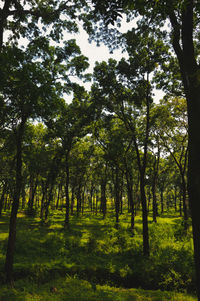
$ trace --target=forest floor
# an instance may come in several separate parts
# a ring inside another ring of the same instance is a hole
[[[150,258],[144,258],[142,254],[142,223],[140,215],[136,216],[134,234],[130,230],[130,217],[128,213],[121,214],[119,229],[115,228],[114,214],[110,212],[105,220],[101,214],[96,215],[87,211],[79,217],[74,215],[70,219],[70,229],[64,229],[64,211],[52,211],[46,224],[42,223],[38,217],[27,217],[21,212],[18,216],[16,248],[14,266],[15,288],[11,289],[4,284],[4,274],[3,270],[7,243],[9,218],[5,212],[0,219],[0,301],[29,300],[101,301],[168,300],[186,300],[190,301],[196,300],[195,295],[193,256],[191,228],[185,233],[180,217],[175,212],[167,213],[158,218],[157,224],[153,223],[150,215],[149,222],[150,246],[151,253]]]

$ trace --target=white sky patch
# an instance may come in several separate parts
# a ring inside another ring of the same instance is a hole
[[[93,69],[95,65],[95,62],[100,62],[105,61],[107,62],[110,58],[114,59],[118,61],[122,58],[128,58],[128,54],[119,49],[115,50],[111,54],[107,46],[103,45],[103,43],[98,47],[95,42],[89,43],[88,41],[89,35],[82,29],[81,25],[80,25],[78,34],[70,34],[68,33],[64,34],[63,40],[75,39],[78,46],[80,47],[82,54],[89,58],[89,68],[85,71],[88,73],[93,73]],[[127,23],[124,17],[121,22],[121,26],[119,29],[122,33],[126,32],[132,28],[136,26],[136,20]],[[154,94],[155,94],[154,98],[155,102],[157,102],[164,97],[164,92],[160,90],[153,90]],[[84,83],[77,78],[73,78],[73,81],[83,85],[87,90],[91,90],[90,89],[92,82],[88,82]],[[19,45],[26,47],[28,43],[28,39],[20,38]],[[71,95],[63,95],[67,103],[71,102],[73,96]],[[4,35],[4,41],[7,41],[9,36],[10,32],[6,32]],[[53,45],[57,43],[52,42],[52,46]]]

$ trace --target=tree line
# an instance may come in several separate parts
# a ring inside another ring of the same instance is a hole
[[[182,203],[180,207],[183,212],[185,229],[187,229],[189,213],[192,218],[197,281],[199,283],[200,262],[199,257],[200,242],[199,235],[200,231],[198,213],[199,185],[198,158],[199,140],[198,129],[199,125],[198,34],[199,5],[194,1],[174,1],[170,4],[156,0],[153,6],[147,1],[103,1],[94,0],[91,4],[86,1],[53,1],[49,2],[15,1],[6,0],[2,4],[0,20],[1,99],[1,159],[2,163],[1,188],[1,207],[12,204],[6,263],[7,282],[12,283],[13,258],[16,235],[16,222],[19,205],[25,205],[26,193],[30,189],[28,205],[29,212],[33,211],[35,196],[40,188],[41,217],[47,218],[49,206],[53,202],[55,191],[61,193],[64,187],[66,212],[65,225],[69,224],[69,215],[73,197],[73,186],[76,191],[77,213],[83,209],[82,197],[87,185],[83,183],[89,168],[88,182],[91,175],[99,184],[93,183],[97,202],[100,189],[101,210],[106,214],[107,185],[110,185],[110,196],[114,198],[116,221],[117,226],[126,184],[128,207],[131,212],[131,225],[134,229],[134,217],[136,208],[134,190],[138,191],[143,217],[143,254],[149,257],[148,216],[148,203],[147,192],[151,190],[154,222],[158,211],[157,190],[164,177],[161,201],[166,192],[165,183],[174,175],[172,191],[176,194],[179,186]],[[85,72],[88,66],[88,60],[80,51],[74,39],[65,42],[63,32],[78,32],[78,21],[98,45],[103,40],[112,50],[118,46],[128,53],[128,59],[123,59],[119,62],[112,60],[96,64],[92,75]],[[121,34],[114,25],[120,26],[121,13],[126,13],[128,21],[136,17],[137,25],[125,34]],[[167,94],[163,103],[157,105],[153,103],[153,91],[155,87],[163,89]],[[81,143],[85,144],[86,150],[80,157],[85,159],[77,167],[76,172],[74,170],[78,160],[73,158],[74,151]],[[92,77],[93,84],[89,92],[73,81],[74,76],[86,81]],[[73,100],[70,106],[66,104],[63,96],[73,92]],[[74,176],[76,184],[72,184],[73,176],[79,169],[81,176]],[[27,45],[22,47],[19,42],[22,38],[26,39]],[[36,120],[42,121],[43,125],[33,125]],[[186,105],[183,98],[186,98],[188,118],[187,128]],[[171,27],[167,30],[164,25],[167,21]],[[188,180],[186,180],[187,165],[188,163]],[[59,175],[64,182],[58,183]],[[99,176],[102,180],[96,179],[99,168]],[[40,131],[41,137],[36,137]],[[187,192],[189,196],[189,211]]]

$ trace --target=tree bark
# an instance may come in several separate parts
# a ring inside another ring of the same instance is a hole
[[[136,216],[134,216],[135,214],[134,210],[133,193],[133,184],[132,173],[131,175],[128,171],[128,168],[126,164],[126,171],[125,176],[126,174],[127,191],[128,199],[128,203],[130,207],[131,219],[131,229],[133,232],[135,219],[134,217]]]
[[[192,219],[193,232],[194,248],[194,254],[195,258],[196,270],[197,288],[198,300],[200,300],[200,222],[199,215],[200,193],[200,162],[199,158],[200,142],[200,137],[199,133],[200,125],[200,121],[199,117],[200,111],[200,97],[199,99],[200,91],[200,86],[199,89],[193,90],[192,94],[194,94],[194,99],[188,103],[189,115],[189,143],[188,178],[188,187],[189,201]]]
[[[150,254],[149,243],[149,239],[148,222],[148,217],[147,204],[145,190],[144,176],[142,175],[141,174],[140,181],[140,192],[141,196],[142,210],[142,214],[143,232],[143,253],[145,256],[149,256]]]
[[[101,185],[101,206],[103,215],[103,219],[105,219],[106,215],[107,207],[106,192],[106,181],[104,180],[102,180]]]
[[[37,177],[34,184],[34,178],[31,174],[30,181],[30,187],[29,196],[29,200],[28,204],[29,214],[32,215],[34,210],[33,209],[34,202],[36,190],[38,185],[38,181]]]
[[[185,1],[182,11],[182,15],[181,34],[180,31],[180,27],[178,23],[174,12],[170,11],[169,15],[171,24],[173,28],[173,46],[178,59],[187,102],[188,116],[188,187],[189,201],[191,212],[193,231],[194,249],[194,253],[196,272],[196,283],[198,300],[200,301],[200,222],[199,215],[200,193],[200,162],[199,158],[200,140],[199,130],[200,128],[200,95],[199,66],[196,61],[193,37],[194,0]]]
[[[65,222],[64,225],[65,227],[69,227],[69,209],[70,205],[69,192],[69,167],[68,160],[69,154],[68,152],[65,156],[65,169],[66,177],[65,188],[66,204]]]
[[[24,129],[26,121],[26,119],[22,117],[22,120],[16,133],[16,144],[17,148],[16,153],[16,172],[15,191],[14,198],[13,200],[11,213],[9,227],[9,234],[7,248],[5,266],[6,282],[13,286],[13,270],[14,254],[16,238],[16,230],[17,214],[19,206],[19,202],[22,184],[22,145]]]
[[[120,227],[119,226],[119,216],[120,202],[120,198],[119,185],[120,187],[119,182],[119,170],[117,166],[115,169],[114,182],[115,198],[115,210],[116,224],[116,228]]]
[[[0,200],[0,218],[2,214],[2,211],[4,203],[4,199],[7,188],[7,183],[4,183],[3,188],[3,189]]]
[[[152,190],[153,206],[153,221],[156,222],[157,222],[158,210],[157,200],[156,193],[157,184],[158,174],[159,166],[160,156],[160,152],[159,141],[158,143],[158,152],[157,157],[155,156],[153,168],[153,175]]]

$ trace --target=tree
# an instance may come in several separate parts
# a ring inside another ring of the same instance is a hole
[[[90,102],[87,94],[85,90],[77,85],[75,85],[75,92],[73,101],[69,105],[63,102],[60,112],[56,118],[48,120],[47,124],[52,136],[57,137],[60,141],[62,145],[63,153],[64,158],[65,156],[65,172],[66,180],[65,185],[66,207],[65,226],[69,226],[69,204],[70,206],[69,197],[69,189],[70,173],[69,164],[70,154],[73,147],[79,138],[85,136],[88,132],[87,128],[92,121],[94,117],[93,110],[93,106]]]
[[[161,142],[165,150],[169,153],[177,167],[180,174],[181,187],[182,193],[183,202],[184,224],[186,230],[188,227],[188,211],[186,198],[187,196],[187,187],[186,174],[187,170],[188,148],[188,129],[187,122],[186,103],[185,99],[177,98],[172,98],[159,105],[155,108],[155,112],[157,109],[157,124],[159,129],[158,131],[160,136]]]
[[[73,40],[67,42],[63,48],[49,46],[49,41],[44,38],[39,38],[29,43],[25,51],[15,47],[6,47],[0,52],[1,68],[1,72],[2,76],[0,80],[1,86],[1,106],[3,110],[4,117],[3,122],[5,127],[9,128],[13,131],[16,143],[16,165],[15,186],[14,199],[11,213],[9,235],[5,270],[6,268],[7,281],[12,284],[12,273],[14,250],[16,234],[16,222],[20,196],[22,185],[22,164],[23,140],[26,123],[30,118],[34,119],[40,117],[47,120],[51,116],[56,114],[61,96],[64,92],[68,92],[72,89],[72,85],[69,76],[75,73],[81,74],[81,69],[87,66],[86,58],[80,55],[77,61],[77,54],[80,54],[80,50]],[[59,81],[66,81],[65,85]]]
[[[31,216],[34,215],[35,210],[34,209],[35,198],[37,189],[41,185],[41,181],[44,176],[44,170],[48,171],[48,167],[50,164],[50,160],[49,155],[47,149],[47,143],[50,142],[45,139],[45,135],[47,134],[47,130],[42,123],[34,124],[28,122],[25,129],[24,138],[23,157],[23,161],[25,165],[25,176],[23,173],[23,182],[24,180],[23,186],[27,185],[29,188],[29,194],[28,207],[26,213]],[[24,208],[26,204],[22,204],[22,208]],[[25,190],[23,193],[25,194]],[[22,198],[24,197],[22,194]]]
[[[35,117],[40,109],[39,103],[41,99],[45,100],[51,97],[55,99],[55,94],[53,89],[47,89],[47,81],[49,83],[46,72],[39,68],[39,64],[31,62],[30,57],[30,53],[21,51],[15,48],[13,49],[6,49],[6,51],[1,52],[1,71],[3,75],[1,79],[1,89],[4,112],[7,119],[7,127],[11,129],[13,132],[16,145],[16,154],[15,185],[14,198],[12,206],[12,210],[10,219],[9,234],[5,267],[7,280],[8,282],[12,283],[12,273],[14,250],[16,234],[16,221],[20,195],[22,186],[22,148],[24,132],[27,120],[31,117]],[[9,77],[7,77],[6,70],[10,69]]]
[[[197,292],[198,298],[200,301],[200,225],[199,214],[200,190],[199,186],[200,180],[200,163],[199,156],[200,138],[199,134],[200,122],[199,117],[200,109],[199,100],[200,90],[198,52],[199,38],[198,39],[199,18],[199,13],[200,7],[197,1],[193,0],[189,1],[187,0],[179,1],[181,0],[171,1],[157,1],[151,2],[146,0],[142,1],[137,0],[133,1],[106,1],[92,0],[95,5],[96,11],[103,15],[108,23],[110,19],[114,21],[119,17],[122,10],[126,13],[126,8],[133,12],[133,14],[142,16],[151,28],[162,28],[166,21],[170,22],[171,27],[169,32],[171,45],[177,57],[186,99],[187,100],[189,145],[188,150],[188,183],[189,201],[191,210],[193,230],[194,248],[197,282]]]
[[[126,129],[123,122],[114,115],[105,115],[95,124],[94,133],[94,137],[98,146],[102,149],[102,162],[100,163],[101,169],[100,175],[101,175],[100,183],[101,187],[101,191],[102,205],[103,213],[105,213],[106,208],[106,202],[105,191],[106,185],[108,181],[108,167],[110,167],[112,174],[112,180],[114,188],[115,212],[116,224],[116,228],[118,228],[119,222],[120,206],[122,199],[122,193],[124,170],[125,169],[124,162],[125,160],[127,163],[127,154],[130,149],[130,146],[132,142],[132,139]]]
[[[110,111],[115,113],[124,123],[127,129],[131,133],[140,176],[140,190],[142,206],[143,222],[143,251],[145,255],[149,256],[148,216],[145,189],[145,181],[147,162],[147,156],[149,143],[150,125],[150,110],[152,102],[152,91],[153,87],[152,83],[151,76],[157,67],[157,64],[163,62],[167,49],[163,44],[161,39],[155,39],[155,33],[149,30],[147,24],[140,20],[141,28],[131,30],[123,35],[123,45],[129,56],[128,60],[122,59],[118,64],[114,61],[110,59],[108,65],[104,62],[95,66],[94,77],[101,87],[102,94],[96,96],[99,101],[104,101],[101,99],[107,97],[106,101],[104,100],[105,107]],[[141,119],[138,123],[135,119]],[[93,90],[95,94],[95,85]]]
[[[87,1],[79,1],[81,0],[69,1],[56,0],[48,1],[34,1],[30,0],[24,1],[17,1],[7,0],[3,2],[0,9],[0,51],[6,42],[5,38],[5,34],[9,34],[8,42],[17,44],[22,37],[30,41],[35,39],[36,37],[47,36],[57,42],[63,39],[63,31],[72,32],[78,32],[78,28],[76,20],[83,22],[85,29],[90,29],[90,23],[86,16],[87,16],[87,11],[88,5]]]
[[[97,101],[102,102],[106,109],[110,112],[116,114],[118,119],[122,120],[132,140],[133,149],[136,153],[138,167],[140,175],[140,188],[143,217],[143,250],[145,255],[149,256],[149,247],[148,228],[147,213],[145,189],[145,177],[147,158],[147,152],[149,132],[149,115],[151,96],[150,87],[147,74],[147,80],[144,79],[144,73],[139,74],[135,69],[131,70],[130,68],[130,64],[122,60],[117,67],[117,61],[109,60],[108,66],[105,62],[96,65],[94,74],[96,81],[99,85],[93,86],[93,92],[96,97]],[[137,118],[141,115],[145,123],[141,122],[141,119],[137,124]],[[143,123],[146,126],[142,127]]]

